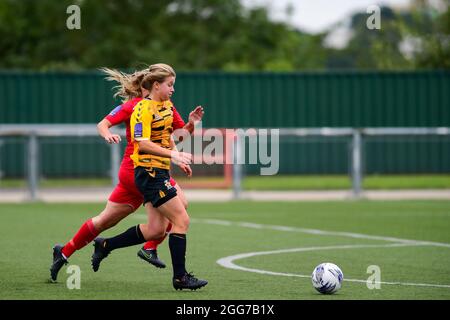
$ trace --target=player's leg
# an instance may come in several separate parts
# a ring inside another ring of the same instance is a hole
[[[130,228],[120,234],[110,238],[96,238],[94,241],[94,252],[92,256],[92,265],[94,272],[98,271],[101,261],[109,255],[114,250],[135,245],[144,243],[148,239],[157,239],[162,237],[165,232],[167,221],[164,217],[153,208],[151,210],[147,210],[149,222],[150,223],[137,225]]]
[[[62,266],[68,262],[68,258],[76,251],[81,249],[93,240],[98,234],[114,225],[131,213],[135,211],[133,207],[127,204],[114,203],[110,201],[108,201],[104,210],[98,215],[85,221],[69,242],[68,242],[63,246],[59,245],[55,245],[53,249],[53,261],[50,270],[52,280],[56,281],[58,273]]]
[[[187,236],[190,220],[187,212],[178,196],[176,196],[158,207],[158,211],[162,213],[172,224],[172,230],[169,236],[169,246],[171,254],[173,270],[173,285],[176,290],[189,289],[194,290],[205,286],[208,282],[205,280],[195,278],[193,275],[186,272],[185,263],[185,259],[187,243]]]
[[[177,195],[182,203],[185,209],[187,210],[188,208],[188,202],[185,194],[181,187],[175,181],[175,185],[174,185],[177,190]]]
[[[170,232],[173,225],[167,220],[167,227],[164,236],[159,239],[155,240],[147,241],[144,245],[138,252],[138,256],[142,259],[159,268],[164,268],[166,267],[163,261],[158,258],[157,249],[160,243],[162,243]],[[175,187],[177,191],[177,194],[182,202],[186,210],[188,203],[184,193],[180,186],[176,182],[173,178],[170,178],[171,185]]]
[[[100,233],[117,224],[121,220],[136,210],[131,205],[108,201],[103,211],[98,215],[87,220],[81,227],[71,240],[63,247],[62,252],[65,257],[68,258],[72,255],[74,251],[79,250],[92,241]]]
[[[132,205],[128,204],[115,203],[108,200],[105,210],[97,216],[91,219],[96,230],[100,233],[104,231],[113,227],[123,219],[136,210]]]

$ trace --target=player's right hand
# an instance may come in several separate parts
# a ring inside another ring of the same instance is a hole
[[[116,144],[120,142],[121,140],[121,139],[120,135],[114,134],[109,134],[105,136],[104,137],[105,141],[110,144]]]
[[[173,151],[171,152],[171,156],[172,162],[173,162],[178,165],[182,164],[187,165],[189,165],[192,161],[192,154],[183,152]]]

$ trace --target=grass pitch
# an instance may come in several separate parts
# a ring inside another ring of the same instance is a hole
[[[352,186],[351,176],[346,175],[277,175],[275,176],[244,176],[242,188],[245,190],[350,190]],[[416,175],[370,175],[364,176],[363,183],[363,189],[371,190],[426,189],[450,189],[450,174],[418,174]],[[57,179],[52,178],[39,180],[40,187],[48,188],[71,187],[111,187],[111,179],[107,178],[65,178]],[[223,176],[209,177],[199,177],[187,178],[183,176],[175,176],[176,180],[181,184],[185,183],[201,185],[218,183],[219,184],[223,183]],[[27,181],[24,179],[6,179],[0,179],[0,188],[27,188]]]
[[[171,285],[172,272],[167,240],[160,246],[159,255],[169,266],[165,269],[157,269],[136,257],[138,246],[115,251],[102,262],[99,272],[95,273],[91,270],[90,259],[93,249],[91,244],[74,254],[69,260],[69,265],[79,266],[81,271],[81,289],[68,289],[66,281],[71,277],[64,266],[55,285],[48,282],[53,244],[67,242],[83,222],[103,209],[103,204],[0,204],[0,299],[172,299],[206,300],[215,299],[261,300],[280,299],[292,300],[301,299],[450,299],[450,201],[338,202],[259,203],[239,201],[227,203],[191,203],[189,211],[193,221],[188,236],[187,269],[210,283],[199,291],[175,291]],[[309,276],[315,266],[322,262],[333,262],[343,269],[345,279],[341,290],[335,295],[321,295],[313,289]],[[102,235],[112,236],[136,224],[146,222],[145,212],[141,209]],[[368,289],[365,281],[369,278],[368,267],[376,265],[381,269],[380,289]]]

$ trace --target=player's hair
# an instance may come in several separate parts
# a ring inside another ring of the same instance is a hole
[[[147,68],[133,73],[134,74],[128,74],[114,69],[110,69],[105,67],[100,69],[103,73],[107,74],[106,79],[110,81],[115,81],[120,84],[113,88],[117,90],[113,97],[119,96],[127,100],[142,96],[142,87],[150,91],[154,82],[156,81],[162,83],[169,76],[176,76],[174,69],[169,65],[161,63],[151,65]]]
[[[173,68],[169,65],[163,63],[160,63],[156,64],[150,65],[148,69],[146,69],[146,73],[143,78],[141,83],[141,87],[142,87],[150,91],[151,91],[154,82],[158,82],[160,83],[164,82],[167,77],[171,76],[176,77],[176,74]]]
[[[148,72],[149,69],[145,69],[140,71],[137,71],[132,74],[128,74],[114,69],[104,68],[99,69],[108,76],[104,79],[111,81],[115,81],[119,83],[119,85],[115,86],[116,92],[113,97],[119,96],[126,100],[129,100],[138,97],[142,96],[141,84],[144,77]]]

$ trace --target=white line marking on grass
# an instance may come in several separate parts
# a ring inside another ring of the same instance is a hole
[[[449,248],[450,244],[446,243],[406,239],[346,232],[326,231],[322,230],[273,225],[269,225],[244,222],[236,222],[224,220],[208,219],[199,219],[191,218],[191,222],[228,226],[234,226],[257,229],[266,229],[287,232],[295,232],[325,236],[338,236],[363,239],[386,241],[395,243],[383,245],[345,245],[335,246],[299,248],[260,252],[254,252],[235,255],[219,259],[217,263],[227,268],[244,271],[271,275],[310,278],[310,275],[306,275],[274,272],[263,270],[242,267],[233,263],[234,260],[246,258],[259,255],[283,253],[296,252],[303,252],[315,250],[349,249],[366,248],[389,247],[416,246],[432,246],[445,247]],[[437,287],[446,288],[450,288],[450,285],[429,284],[417,283],[387,282],[378,282],[381,284],[411,286]],[[366,283],[368,280],[352,279],[345,279],[345,281]],[[134,218],[139,219],[145,219],[146,215],[135,215]]]
[[[274,225],[269,225],[246,222],[237,222],[224,220],[210,219],[201,219],[191,218],[191,222],[228,226],[234,226],[258,229],[264,229],[288,232],[296,232],[316,235],[329,236],[338,236],[363,239],[386,241],[400,243],[420,245],[426,245],[450,248],[450,243],[445,243],[428,241],[405,239],[400,238],[371,235],[357,233],[333,231],[329,231],[314,229],[303,228]],[[139,214],[132,217],[142,220],[147,218],[145,215]]]
[[[406,246],[419,246],[422,244],[418,244],[396,243],[398,244],[374,245],[351,245],[329,246],[324,246],[308,247],[288,249],[276,250],[272,251],[254,252],[239,254],[222,258],[216,261],[220,265],[226,268],[242,271],[250,272],[269,275],[307,278],[311,278],[311,275],[275,272],[251,268],[241,267],[233,262],[236,260],[263,255],[298,252],[326,250],[358,249],[363,248],[399,247]],[[423,283],[392,282],[381,281],[375,283],[391,285],[416,286],[431,287],[450,288],[450,285],[430,284]],[[346,279],[345,277],[344,282],[354,282],[367,283],[367,280],[353,279]]]
[[[338,236],[354,238],[385,241],[408,244],[437,246],[450,248],[450,243],[445,243],[417,240],[404,239],[398,238],[363,234],[346,232],[330,231],[326,231],[322,230],[292,227],[275,225],[269,225],[244,222],[235,222],[223,220],[207,219],[196,219],[192,218],[191,221],[195,223],[202,223],[219,225],[230,226],[234,226],[258,229],[265,229],[289,232],[297,232],[316,235],[329,236]]]
[[[256,223],[221,220],[213,219],[199,219],[191,218],[191,222],[211,224],[225,226],[233,226],[246,228],[274,230],[278,231],[293,232],[297,232],[323,236],[337,236],[350,238],[385,241],[400,243],[420,245],[426,245],[440,247],[450,248],[450,243],[405,239],[390,237],[378,236],[366,234],[349,232],[335,231],[329,231],[314,229],[300,228]],[[145,215],[139,214],[131,217],[142,220],[147,218]]]

